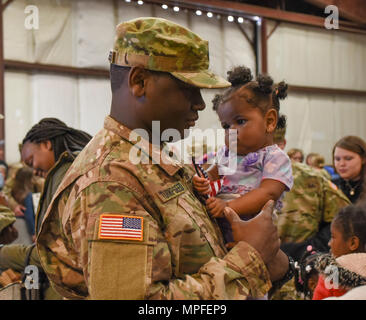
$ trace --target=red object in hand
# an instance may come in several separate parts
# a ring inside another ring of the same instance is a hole
[[[221,179],[214,181],[210,181],[210,185],[211,189],[210,197],[215,197],[216,195],[220,190],[223,183],[223,179]]]

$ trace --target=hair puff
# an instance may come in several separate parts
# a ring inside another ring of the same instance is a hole
[[[238,66],[227,72],[227,79],[232,85],[233,86],[239,86],[246,84],[251,81],[252,81],[253,77],[253,76],[250,69],[244,66]]]

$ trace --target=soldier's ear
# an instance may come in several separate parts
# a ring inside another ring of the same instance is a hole
[[[141,67],[131,67],[129,74],[128,81],[128,85],[132,95],[138,98],[144,96],[145,94],[146,82],[149,76],[149,74],[147,70]]]

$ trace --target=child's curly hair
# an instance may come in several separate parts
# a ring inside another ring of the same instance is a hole
[[[277,112],[278,116],[277,128],[279,129],[286,128],[286,118],[284,115],[280,115],[280,100],[287,98],[287,93],[288,85],[283,81],[275,85],[274,86],[273,79],[267,75],[258,75],[255,81],[253,81],[253,76],[250,69],[244,66],[238,66],[227,72],[227,80],[233,85],[222,94],[216,94],[212,101],[213,105],[213,109],[217,112],[219,105],[231,99],[234,93],[240,90],[243,92],[238,92],[240,97],[244,98],[247,102],[255,107],[260,108],[264,115],[270,108],[274,108]],[[247,91],[248,89],[252,94],[248,96]]]
[[[305,298],[310,299],[312,298],[312,292],[308,285],[309,279],[314,275],[319,273],[315,267],[317,262],[318,257],[320,257],[323,253],[320,252],[313,249],[312,245],[309,245],[300,260],[300,261],[295,263],[296,271],[294,278],[295,278],[295,285],[296,291],[303,294]]]

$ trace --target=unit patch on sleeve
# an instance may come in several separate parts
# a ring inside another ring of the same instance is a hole
[[[119,239],[128,240],[143,241],[143,217],[128,216],[122,215],[106,214],[102,214],[100,217],[98,239]]]

